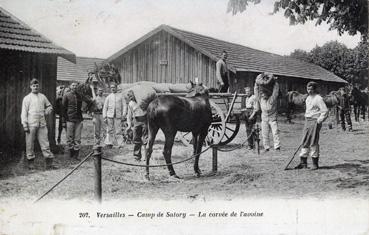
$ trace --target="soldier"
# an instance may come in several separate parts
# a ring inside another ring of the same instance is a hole
[[[142,157],[141,149],[142,145],[146,146],[147,142],[148,136],[146,121],[146,111],[141,108],[137,102],[133,91],[129,90],[127,94],[128,102],[129,100],[128,107],[128,116],[127,114],[128,129],[132,128],[133,130],[134,153],[135,160],[140,161]]]
[[[227,92],[229,87],[230,81],[230,75],[229,70],[228,70],[226,61],[228,56],[227,52],[224,50],[221,55],[221,58],[217,61],[216,66],[216,76],[219,87],[219,92]]]
[[[307,160],[308,154],[312,159],[313,165],[312,170],[315,170],[319,168],[318,162],[319,160],[319,133],[323,122],[328,116],[328,110],[321,96],[317,92],[317,83],[313,82],[309,82],[307,85],[307,90],[308,96],[306,100],[305,124],[302,139],[302,148],[300,154],[301,163],[295,168],[298,169],[307,168]]]
[[[256,113],[255,102],[256,104],[256,99],[255,95],[252,94],[250,87],[245,87],[245,96],[246,94],[245,101],[245,107],[243,110],[243,114],[245,121],[246,132],[247,136],[248,144],[248,149],[253,149],[254,145],[253,141],[252,134],[253,129],[256,122],[256,116],[255,118]]]
[[[126,104],[121,94],[117,94],[117,86],[115,83],[110,85],[111,93],[106,98],[104,103],[103,112],[103,116],[104,120],[107,124],[107,135],[105,141],[106,146],[112,149],[113,144],[118,145],[117,135],[120,134],[122,125],[126,116],[127,109]]]
[[[82,97],[77,93],[77,89],[78,83],[73,81],[70,85],[70,92],[64,94],[62,102],[63,111],[64,123],[66,122],[67,139],[68,153],[67,151],[69,157],[73,157],[78,159],[81,142],[81,137],[83,125],[82,106]]]
[[[339,89],[340,94],[338,97],[339,104],[338,104],[337,108],[339,112],[341,122],[341,126],[344,132],[346,130],[345,123],[345,118],[348,125],[349,131],[352,131],[352,124],[350,114],[350,109],[351,107],[349,98],[345,88],[343,87]]]
[[[101,137],[101,134],[105,135],[105,130],[103,114],[103,107],[105,102],[105,98],[103,95],[103,88],[99,87],[98,87],[97,91],[97,95],[95,94],[94,87],[93,85],[89,86],[91,87],[93,97],[93,101],[95,106],[94,110],[92,114],[93,118],[94,130],[94,137],[95,141],[94,148],[101,147],[101,142],[104,137]]]
[[[279,83],[277,82],[277,78],[272,75],[269,75],[274,77],[274,83],[272,92],[256,83],[255,82],[254,92],[256,96],[258,101],[257,106],[257,110],[261,109],[261,124],[263,144],[264,148],[264,152],[268,152],[270,148],[269,141],[269,134],[271,129],[273,137],[274,149],[278,151],[280,150],[280,145],[279,130],[277,120],[277,98],[279,94]],[[260,93],[259,91],[260,88]]]
[[[27,96],[25,96],[22,103],[21,120],[26,136],[26,157],[28,162],[28,166],[29,170],[33,171],[35,170],[34,163],[35,156],[34,149],[34,143],[37,138],[41,148],[42,153],[45,158],[46,165],[46,169],[58,169],[53,163],[54,155],[51,153],[49,144],[48,135],[48,130],[46,124],[46,119],[45,115],[49,115],[52,111],[52,106],[48,100],[45,95],[39,92],[39,81],[35,78],[30,81],[30,85],[31,91]]]

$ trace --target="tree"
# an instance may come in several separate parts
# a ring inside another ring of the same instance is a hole
[[[346,32],[351,35],[355,35],[359,32],[362,36],[363,40],[366,40],[368,32],[368,0],[275,0],[274,5],[273,14],[274,14],[281,10],[284,10],[284,16],[289,19],[291,25],[299,24],[303,24],[308,21],[316,20],[316,25],[320,25],[323,21],[330,25],[330,30],[337,30],[340,35]],[[244,12],[247,8],[249,4],[257,4],[261,2],[261,0],[229,0],[228,5],[228,12],[235,14]]]
[[[326,42],[323,46],[317,46],[309,52],[302,50],[298,49],[291,53],[290,56],[291,57],[315,64],[320,66],[332,72],[338,76],[353,84],[356,83],[360,84],[362,88],[368,86],[368,43],[365,41],[360,43],[353,49],[349,49],[343,44],[336,41]]]
[[[353,83],[358,83],[360,84],[362,88],[367,87],[368,87],[368,41],[364,41],[359,43],[359,45],[355,47],[352,51],[353,51],[353,56],[354,64],[355,66]]]
[[[289,56],[296,59],[300,59],[299,60],[311,63],[312,61],[310,53],[300,49],[297,49],[293,51]]]

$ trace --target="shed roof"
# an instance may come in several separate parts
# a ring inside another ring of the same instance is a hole
[[[75,54],[55,44],[44,36],[26,24],[4,9],[0,7],[0,49],[14,50],[28,52],[39,53],[52,54],[59,55],[69,60],[74,62],[75,58]]]
[[[95,63],[99,66],[103,63],[104,59],[99,58],[77,57],[76,58],[76,64],[72,63],[69,61],[61,57],[58,57],[57,64],[57,80],[60,81],[73,81],[84,82],[87,78],[88,72],[92,72],[95,68]]]
[[[186,43],[207,56],[216,62],[220,57],[220,53],[225,49],[228,53],[227,63],[232,71],[269,72],[276,75],[310,79],[332,82],[347,83],[346,81],[329,71],[317,65],[298,60],[287,56],[283,56],[255,49],[241,45],[221,40],[176,28],[166,25],[161,25],[155,29],[111,56],[106,60],[110,61],[114,60],[136,46],[155,34],[163,30]]]

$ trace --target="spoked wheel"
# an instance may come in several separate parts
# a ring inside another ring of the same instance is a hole
[[[205,140],[204,146],[207,146],[211,144],[215,145],[220,143],[224,136],[226,127],[224,114],[221,109],[218,105],[211,101],[210,102],[212,113],[212,122],[208,130],[208,134]],[[190,132],[179,132],[178,136],[182,143],[186,146],[188,146],[192,144],[192,133]]]
[[[225,125],[225,131],[224,138],[219,142],[219,146],[222,146],[227,144],[231,142],[236,136],[239,130],[241,121],[238,115],[235,115],[231,118],[234,120],[228,121]]]

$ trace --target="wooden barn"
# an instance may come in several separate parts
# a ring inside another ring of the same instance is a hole
[[[75,63],[72,62],[62,57],[58,57],[57,62],[57,85],[69,85],[72,81],[76,81],[82,83],[84,83],[88,77],[88,73],[94,71],[96,65],[100,67],[105,59],[98,58],[80,57],[76,57]]]
[[[25,144],[23,130],[20,119],[22,102],[24,96],[30,92],[29,81],[33,78],[39,79],[40,83],[41,92],[43,92],[53,105],[55,101],[56,91],[57,57],[61,56],[66,59],[73,62],[75,61],[75,55],[71,52],[63,48],[58,46],[2,8],[0,8],[0,87],[0,146],[2,151],[12,148],[22,150]],[[55,115],[50,115],[48,119],[49,138],[51,145],[55,144]]]
[[[243,89],[246,85],[253,87],[254,82],[257,75],[262,72],[269,72],[279,76],[281,83],[281,91],[284,92],[291,90],[295,90],[306,93],[305,86],[308,81],[314,80],[322,84],[321,94],[325,94],[329,91],[334,90],[346,83],[345,81],[334,74],[316,65],[300,61],[286,56],[282,56],[254,49],[241,45],[220,40],[210,37],[178,29],[165,25],[161,25],[108,58],[107,61],[114,64],[120,71],[121,78],[123,83],[131,83],[144,80],[162,83],[184,83],[197,77],[205,84],[209,87],[216,87],[215,64],[223,50],[228,51],[228,58],[227,62],[233,78],[236,77],[238,81],[237,84],[231,84],[230,91],[238,90],[243,93]]]

